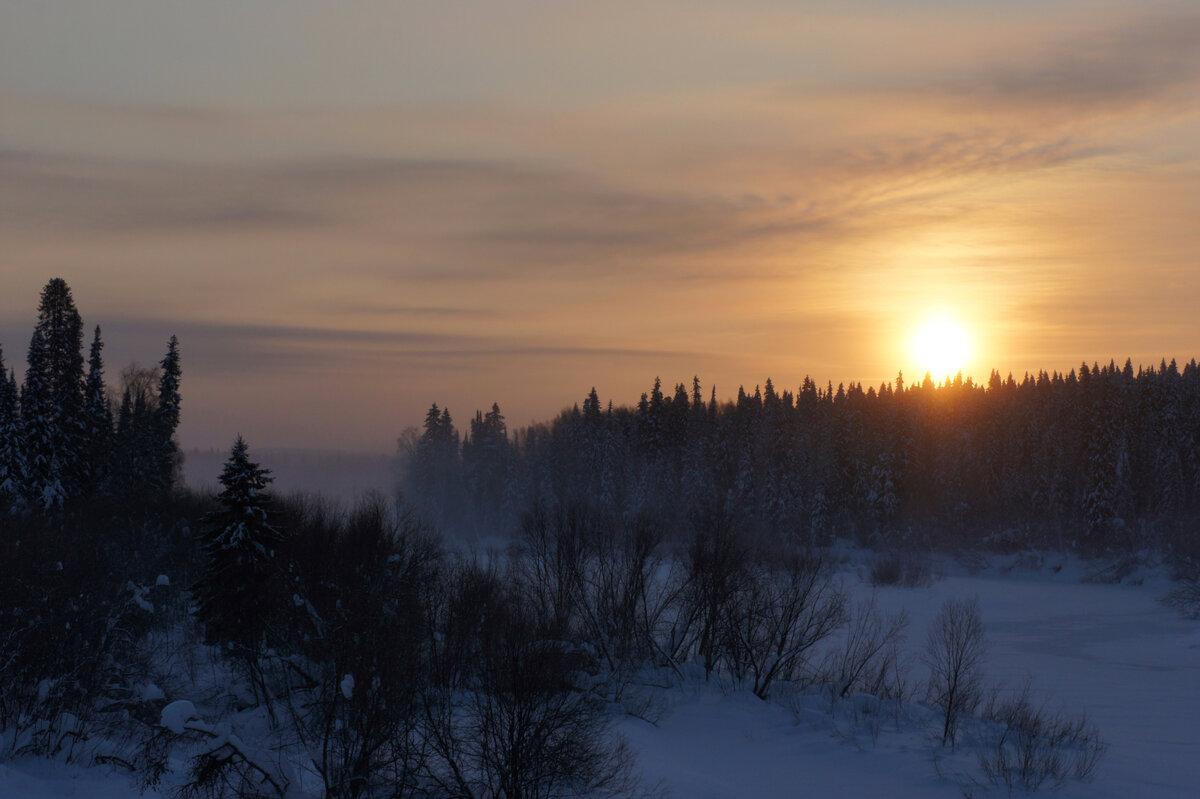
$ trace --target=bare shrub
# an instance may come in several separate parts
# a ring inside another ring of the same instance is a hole
[[[1185,617],[1191,619],[1200,618],[1200,570],[1193,568],[1182,573],[1177,579],[1177,584],[1163,599],[1164,603],[1180,612]]]
[[[672,595],[672,589],[657,578],[662,562],[662,529],[647,518],[619,519],[601,516],[584,506],[550,512],[540,507],[524,517],[515,563],[524,592],[532,599],[540,618],[547,619],[558,635],[576,637],[594,647],[617,699],[632,674],[652,659],[671,659],[655,639]]]
[[[913,553],[890,553],[877,556],[871,562],[868,574],[868,582],[874,587],[885,586],[921,587],[929,585],[933,579],[928,563]]]
[[[814,555],[788,554],[780,567],[757,565],[734,597],[726,623],[727,655],[733,675],[740,680],[750,678],[754,695],[766,699],[774,681],[795,679],[799,668],[816,645],[825,640],[845,622],[847,598],[841,583],[823,560]]]
[[[611,736],[603,700],[587,684],[595,664],[584,649],[553,635],[551,619],[539,618],[535,603],[521,592],[521,584],[492,565],[463,564],[451,578],[434,653],[431,689],[425,712],[424,738],[430,752],[429,775],[436,794],[469,797],[522,797],[533,799],[574,796],[613,796],[627,793],[636,787],[631,754],[622,741]]]
[[[907,614],[903,611],[885,616],[877,607],[876,599],[873,597],[857,605],[851,613],[841,645],[833,649],[827,654],[821,670],[822,679],[834,696],[843,699],[857,693],[868,694],[883,699],[902,699],[905,667],[901,652],[908,624]]]
[[[580,506],[550,509],[540,503],[524,515],[521,521],[521,533],[514,560],[519,577],[524,584],[528,597],[534,604],[539,617],[546,620],[561,636],[577,631],[579,624],[579,601],[587,551],[596,535],[593,529],[593,518]]]
[[[1006,700],[993,701],[984,711],[983,716],[997,723],[987,747],[979,753],[980,768],[992,784],[1005,786],[1010,792],[1016,788],[1031,793],[1047,783],[1057,788],[1070,778],[1089,780],[1107,748],[1100,738],[1097,728],[1088,722],[1085,716],[1071,717],[1061,713],[1050,713],[1042,706],[1034,706],[1028,683],[1021,692]]]
[[[942,744],[953,746],[960,718],[975,711],[982,699],[983,664],[986,654],[986,644],[978,597],[967,599],[947,599],[929,629],[923,658],[930,671],[927,687],[927,699],[942,708]]]
[[[577,584],[580,589],[579,606],[585,641],[595,647],[617,698],[621,697],[625,684],[638,669],[655,659],[673,662],[657,642],[657,636],[674,594],[673,587],[660,581],[659,572],[662,565],[662,529],[647,518],[636,518],[612,523],[610,534],[599,536],[590,549],[585,572]]]
[[[726,514],[712,514],[695,521],[695,533],[684,551],[684,576],[678,599],[676,626],[683,634],[680,638],[687,642],[683,651],[699,658],[705,670],[706,678],[716,669],[727,648],[729,619],[736,614],[734,607],[750,582],[751,548]]]

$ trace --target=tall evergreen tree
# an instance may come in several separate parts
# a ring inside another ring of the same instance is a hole
[[[83,473],[84,493],[93,493],[105,480],[113,439],[113,423],[111,410],[103,378],[102,342],[100,327],[96,326],[89,356],[89,366],[84,388],[84,417],[86,448]]]
[[[15,377],[5,369],[2,350],[0,350],[0,513],[4,513],[20,501],[23,489],[21,462],[23,449],[18,404],[18,394]]]
[[[132,442],[133,418],[133,405],[131,389],[126,385],[121,394],[121,399],[115,417],[114,433],[111,446],[105,466],[106,479],[105,484],[108,492],[115,496],[129,495],[134,473],[133,468],[134,456]]]
[[[52,398],[46,372],[46,349],[45,342],[40,325],[33,333],[28,353],[26,374],[20,396],[20,420],[22,451],[21,470],[24,495],[33,506],[43,509],[61,508],[65,500],[63,481],[63,465],[61,453],[57,452]]]
[[[115,433],[108,465],[107,491],[114,496],[130,501],[158,500],[163,496],[162,485],[159,479],[161,463],[157,419],[158,397],[154,385],[161,381],[160,370],[140,368],[133,364],[122,371],[123,390],[117,415]]]
[[[56,278],[49,281],[42,292],[39,307],[37,330],[41,335],[44,348],[44,358],[40,364],[41,374],[33,379],[42,379],[47,403],[43,409],[50,434],[48,455],[54,467],[54,481],[60,488],[60,496],[54,501],[59,504],[76,496],[83,478],[87,453],[84,412],[84,372],[82,320],[76,308],[69,288],[64,280]]]
[[[211,516],[199,540],[205,561],[201,578],[193,588],[197,601],[197,615],[204,625],[209,643],[231,645],[242,655],[252,659],[261,647],[265,630],[264,608],[269,596],[269,574],[276,547],[283,539],[283,534],[270,523],[265,489],[272,481],[269,470],[250,460],[246,442],[239,434],[219,479],[223,489],[217,498],[221,508]]]
[[[477,411],[475,418],[471,421],[469,437],[464,441],[462,448],[462,461],[468,488],[473,499],[478,517],[485,523],[496,523],[498,519],[497,511],[505,506],[506,485],[509,475],[509,445],[505,420],[496,402],[487,414]]]
[[[160,364],[161,372],[158,390],[158,402],[153,415],[152,451],[149,458],[153,472],[152,478],[156,490],[162,495],[169,495],[174,485],[180,462],[180,452],[174,436],[180,420],[180,401],[179,386],[181,374],[178,340],[173,334],[169,341],[168,350]]]

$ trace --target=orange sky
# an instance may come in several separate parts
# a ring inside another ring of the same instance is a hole
[[[0,339],[8,364],[22,362],[41,286],[52,276],[67,278],[87,323],[104,327],[112,376],[124,362],[157,360],[170,334],[180,335],[185,363],[183,445],[225,447],[239,431],[255,444],[383,451],[436,400],[461,421],[497,400],[514,425],[548,417],[596,386],[603,398],[631,404],[658,374],[668,386],[698,376],[725,398],[768,377],[793,390],[803,379],[878,382],[923,371],[908,342],[931,315],[955,316],[973,339],[966,372],[1068,369],[1082,361],[1200,357],[1200,11],[1193,2],[841,2],[446,2],[409,10],[394,2],[186,3],[116,0],[103,4],[6,4],[0,8]]]

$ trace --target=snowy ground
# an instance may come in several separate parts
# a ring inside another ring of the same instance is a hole
[[[1110,746],[1092,784],[1070,784],[1054,795],[1066,797],[1196,797],[1200,777],[1200,623],[1184,619],[1158,601],[1170,585],[1153,575],[1143,585],[1086,583],[1086,567],[1069,563],[1065,568],[1005,571],[995,567],[973,577],[954,567],[927,588],[882,588],[877,596],[883,609],[906,608],[909,614],[908,648],[919,651],[928,625],[945,598],[978,595],[988,634],[988,678],[1017,688],[1028,679],[1050,706],[1088,714]],[[980,775],[966,745],[959,755],[934,760],[933,731],[936,723],[923,708],[912,706],[899,721],[887,715],[872,736],[869,723],[851,719],[844,705],[837,719],[824,712],[828,701],[815,695],[796,702],[763,703],[744,691],[699,683],[666,693],[667,711],[656,725],[628,717],[617,726],[639,754],[639,766],[650,784],[657,783],[679,799],[767,798],[800,796],[963,797],[965,785],[976,796],[1006,796],[1008,791],[970,785]],[[34,761],[0,764],[0,797],[114,799],[138,794],[126,777],[103,771]],[[864,596],[871,590],[849,574],[855,593]]]
[[[111,774],[105,769],[96,768],[86,769],[81,767],[38,760],[29,760],[16,763],[0,763],[0,796],[4,799],[129,799],[142,795],[131,781],[123,775]],[[152,793],[146,793],[145,797],[157,797]]]
[[[945,598],[978,594],[988,633],[988,677],[1017,689],[1028,679],[1050,706],[1088,714],[1110,747],[1091,784],[1070,784],[1055,795],[1071,797],[1197,797],[1200,774],[1200,623],[1186,620],[1159,602],[1169,585],[1159,577],[1140,586],[1081,583],[1086,570],[1076,565],[1057,572],[949,576],[924,589],[885,588],[877,595],[883,609],[907,608],[910,620],[908,645],[914,651],[922,645],[927,626]],[[791,710],[762,703],[745,692],[729,692],[701,687],[675,699],[670,713],[656,727],[641,721],[625,721],[620,728],[640,754],[641,767],[651,782],[661,781],[675,796],[711,799],[813,796],[962,797],[972,778],[981,779],[972,756],[964,754],[933,764],[932,723],[914,711],[898,726],[890,719],[883,722],[877,739],[846,718],[836,723],[811,712],[799,721]],[[974,796],[988,795],[986,790],[974,787]]]

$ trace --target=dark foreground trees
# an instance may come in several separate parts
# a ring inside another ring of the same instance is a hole
[[[267,517],[266,471],[249,459],[246,443],[239,439],[223,472],[220,503],[201,539],[206,565],[195,589],[206,637],[254,685],[255,703],[274,723],[273,748],[319,778],[328,797],[546,797],[625,795],[638,792],[631,753],[610,733],[610,670],[590,642],[594,627],[563,626],[540,600],[517,554],[494,553],[484,561],[450,555],[416,518],[371,497],[346,512],[309,497],[269,500],[275,510]],[[200,791],[252,790],[283,795],[293,777],[212,732],[219,727],[199,720],[177,732],[164,721],[155,761],[161,769],[175,747],[190,751],[190,784]]]
[[[186,616],[184,596],[165,581],[159,584],[158,575],[170,574],[186,586],[195,559],[188,527],[204,510],[202,500],[181,495],[151,511],[132,508],[128,516],[114,516],[106,503],[85,504],[83,518],[22,514],[0,516],[0,758],[16,755],[37,755],[91,762],[94,757],[112,753],[97,742],[126,740],[157,719],[157,711],[141,700],[155,656],[153,637]]]
[[[393,511],[381,498],[371,497],[345,515],[316,500],[296,498],[282,504],[282,522],[291,532],[282,554],[292,596],[271,644],[290,654],[269,663],[287,714],[307,752],[319,753],[312,764],[330,797],[405,797],[415,795],[427,756],[420,734],[432,641],[432,609],[438,600],[443,554],[436,538]]]
[[[197,612],[210,643],[229,646],[253,661],[263,647],[270,601],[279,591],[271,584],[276,550],[285,535],[270,522],[265,491],[272,479],[268,470],[249,459],[247,442],[239,435],[219,479],[223,489],[216,499],[220,508],[210,519],[200,538],[200,547],[206,559],[202,575],[193,590],[198,603]]]

